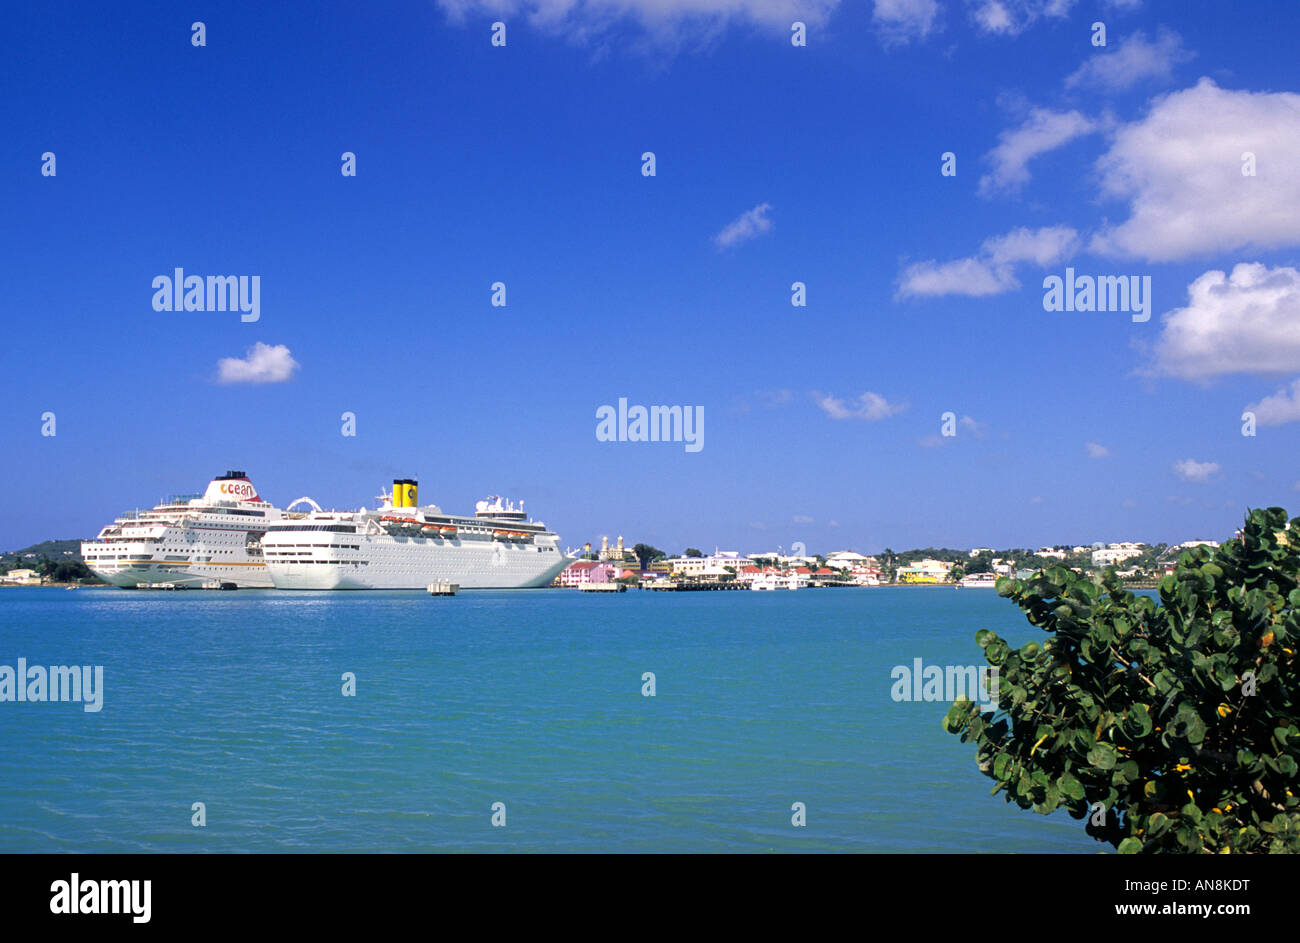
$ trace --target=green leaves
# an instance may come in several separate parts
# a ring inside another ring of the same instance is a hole
[[[1283,509],[1250,510],[1240,536],[1215,549],[1197,548],[1182,555],[1173,573],[1161,580],[1157,599],[1128,592],[1111,572],[1093,579],[1055,565],[1024,580],[999,579],[997,593],[1015,603],[1044,636],[1014,649],[990,630],[975,635],[990,665],[998,666],[1002,710],[995,725],[968,704],[952,706],[943,728],[976,742],[981,769],[1012,802],[1044,814],[1063,805],[1088,823],[1089,833],[1123,852],[1300,852],[1300,685],[1293,682],[1300,667],[1300,519],[1288,522]],[[1125,813],[1124,823],[1095,827],[1087,810],[1096,802]]]
[[[1122,726],[1125,733],[1134,740],[1141,740],[1150,734],[1154,727],[1149,710],[1145,704],[1139,703],[1133,705],[1125,712]]]
[[[1206,730],[1206,725],[1194,707],[1184,702],[1179,707],[1173,721],[1170,725],[1169,730],[1171,737],[1183,738],[1193,745],[1199,745],[1204,741]]]
[[[1113,769],[1116,764],[1118,755],[1112,746],[1105,744],[1097,744],[1087,753],[1087,760],[1089,764],[1099,770],[1105,771]]]

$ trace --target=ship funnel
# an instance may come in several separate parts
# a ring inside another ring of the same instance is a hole
[[[395,479],[393,482],[392,499],[391,503],[394,508],[418,507],[418,481],[411,479]]]

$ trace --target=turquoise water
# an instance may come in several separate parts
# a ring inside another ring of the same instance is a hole
[[[984,626],[1024,641],[1039,633],[991,590],[896,588],[775,592],[582,594],[557,590],[467,593],[438,599],[420,593],[146,592],[31,588],[0,591],[0,665],[104,665],[104,705],[97,714],[70,703],[0,703],[0,852],[261,851],[644,851],[1095,852],[1102,849],[1067,815],[1040,816],[1006,805],[974,767],[973,748],[939,729],[948,703],[895,702],[890,695],[894,665],[980,663],[973,633]],[[190,825],[194,802],[206,803],[206,828]],[[643,672],[655,672],[656,697],[641,696]],[[806,805],[806,828],[790,824],[795,801]],[[342,696],[343,672],[356,675],[356,697]],[[505,803],[506,827],[490,824],[495,802]]]

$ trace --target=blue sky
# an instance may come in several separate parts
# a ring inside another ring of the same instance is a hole
[[[201,486],[226,467],[246,468],[264,496],[281,504],[307,493],[326,506],[359,507],[393,476],[420,478],[422,499],[462,512],[488,492],[521,498],[571,546],[620,534],[660,546],[763,550],[802,540],[812,551],[1229,537],[1247,506],[1300,505],[1295,450],[1300,411],[1300,105],[1292,44],[1300,7],[1273,1],[1230,17],[1217,4],[1048,0],[627,0],[614,4],[458,0],[301,10],[296,4],[236,3],[194,11],[167,4],[57,4],[7,13],[0,185],[6,224],[5,465],[0,547],[92,534],[119,511]],[[179,267],[188,274],[260,276],[260,320],[244,324],[236,312],[154,311],[152,280]],[[1043,277],[1077,273],[1151,276],[1152,318],[1137,324],[1126,311],[1045,312]],[[704,446],[596,440],[596,408],[628,402],[704,407]],[[225,373],[259,343],[274,352]],[[807,23],[807,46],[791,45],[791,21]],[[807,307],[791,306],[792,282],[807,284]],[[192,21],[206,23],[206,47],[191,45]],[[489,304],[495,281],[507,284],[506,307]],[[356,154],[356,177],[340,174],[342,152]],[[1246,407],[1258,416],[1257,435],[1241,434]],[[356,413],[356,437],[341,436],[343,412]],[[490,45],[495,20],[506,22],[506,46]],[[940,175],[942,153],[956,154],[956,176]],[[1093,22],[1106,23],[1106,47],[1092,46]],[[643,152],[656,153],[656,176],[642,176]],[[44,412],[56,414],[56,436],[41,436]],[[953,438],[939,434],[947,411],[959,420]],[[41,175],[43,153],[55,153],[56,176]]]

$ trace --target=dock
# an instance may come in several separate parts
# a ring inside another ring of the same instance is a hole
[[[579,585],[579,591],[584,592],[624,592],[627,588],[625,584],[613,582],[596,582],[594,583],[584,583]]]
[[[454,596],[459,588],[459,584],[445,581],[439,581],[428,584],[426,588],[429,595],[434,596]]]
[[[690,581],[657,581],[642,587],[657,592],[671,591],[743,591],[749,589],[749,584],[745,582],[734,581],[718,582]]]

